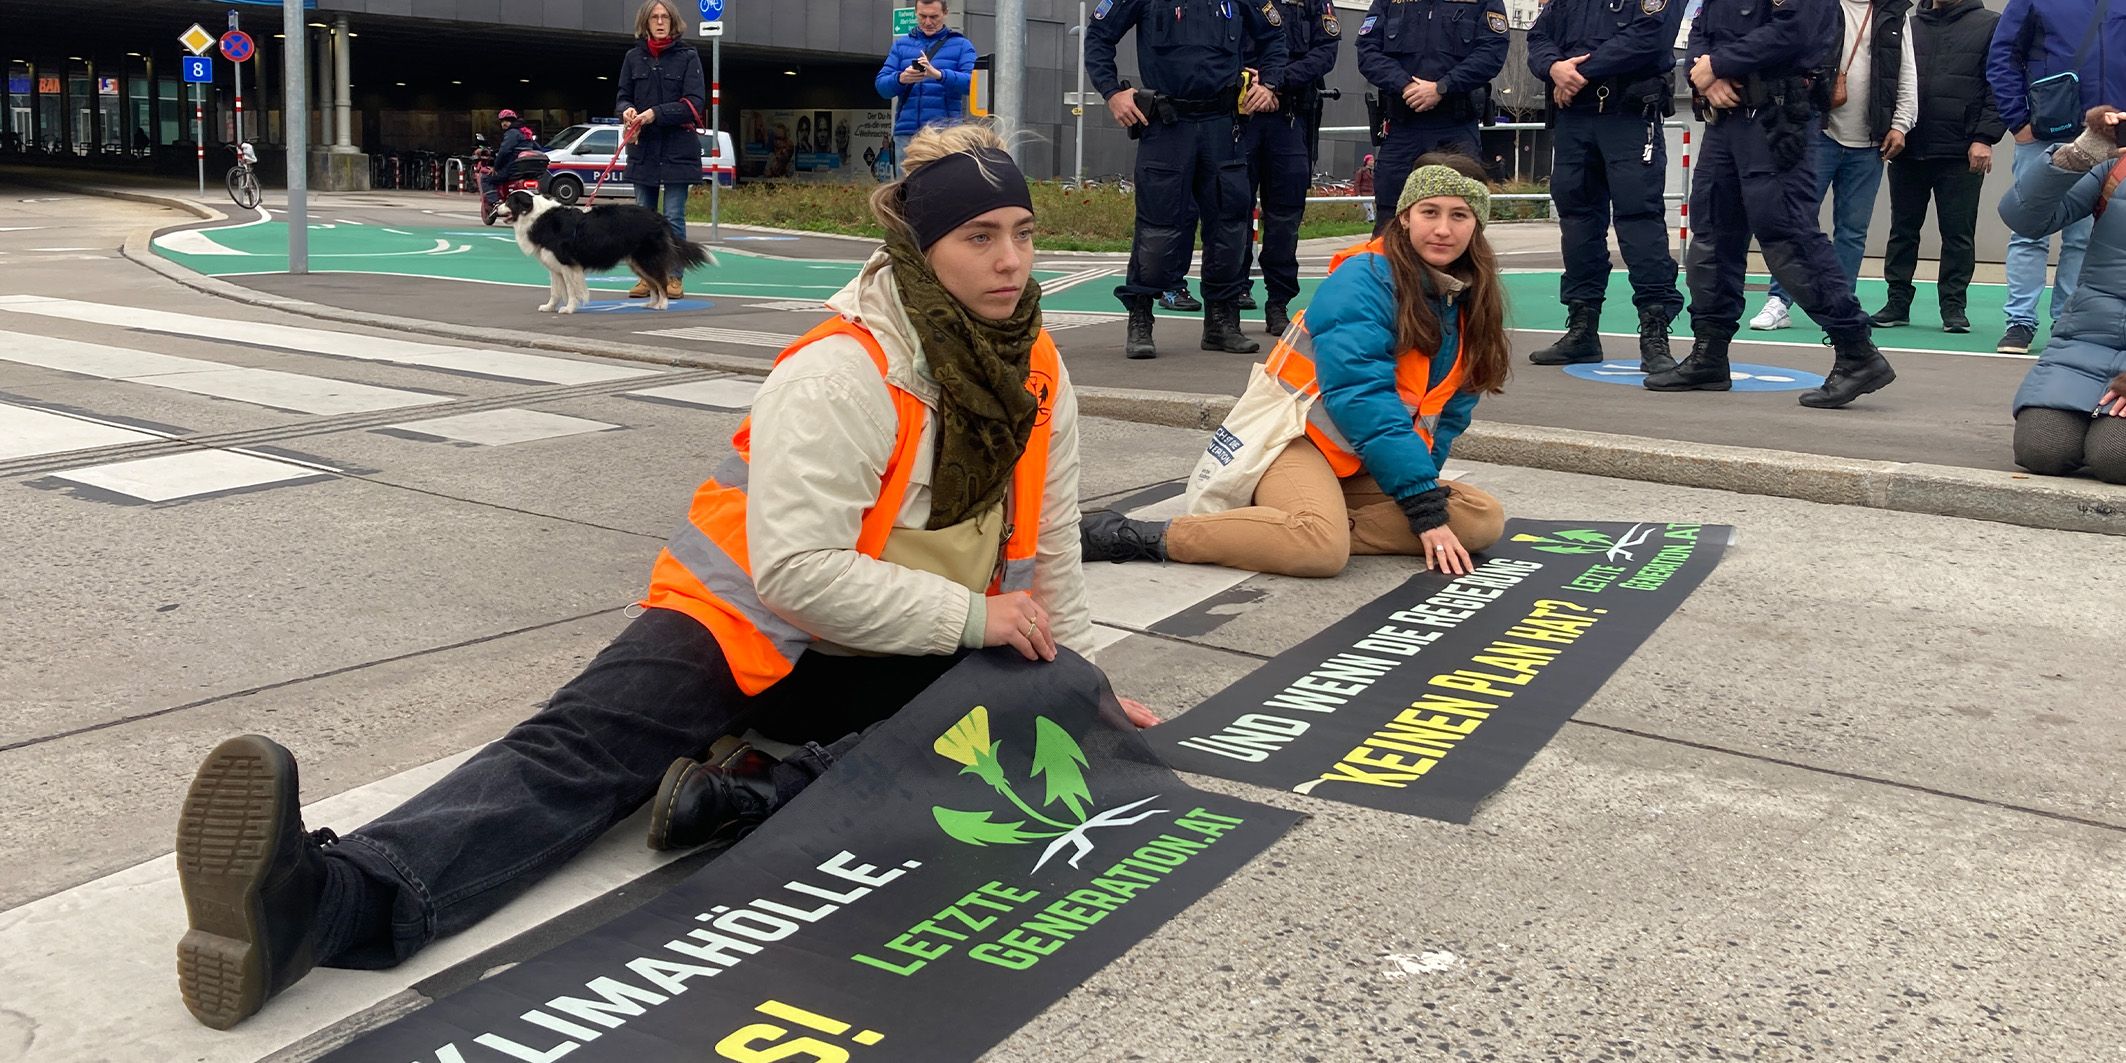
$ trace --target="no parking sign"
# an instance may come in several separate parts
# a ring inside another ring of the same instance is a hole
[[[239,30],[230,30],[220,38],[220,50],[223,56],[232,62],[241,63],[250,59],[255,51],[255,43],[247,34]]]

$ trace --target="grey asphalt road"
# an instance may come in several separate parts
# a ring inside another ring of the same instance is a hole
[[[1470,826],[1451,826],[1206,778],[1196,784],[1305,812],[1309,818],[1222,887],[1002,1042],[990,1060],[1827,1059],[2095,1061],[2114,1059],[2126,1029],[2126,785],[2115,648],[2126,623],[2116,539],[1533,470],[1469,465],[1463,471],[1524,517],[1731,523],[1740,540],[1700,589]],[[180,288],[111,254],[126,231],[167,217],[135,204],[12,196],[0,242],[0,331],[37,340],[0,339],[0,416],[45,427],[38,413],[147,434],[148,439],[27,454],[36,432],[1,433],[0,550],[6,576],[0,694],[0,971],[16,989],[0,1015],[0,1059],[146,1058],[260,1059],[300,1039],[269,1022],[225,1036],[187,1026],[167,970],[171,940],[98,940],[93,913],[169,851],[175,811],[194,764],[222,736],[251,729],[276,736],[301,756],[307,798],[358,797],[495,736],[581,667],[614,631],[693,485],[724,455],[738,412],[630,393],[729,379],[669,370],[578,384],[541,383],[199,335],[11,311],[5,297],[28,295],[219,319],[369,336],[367,351],[418,339],[232,305]],[[1142,624],[1100,656],[1118,688],[1172,717],[1407,577],[1408,560],[1363,557],[1332,581],[1253,576],[1245,594],[1180,635]],[[1086,499],[1112,500],[1184,474],[1203,440],[1189,431],[1093,419],[1085,426]],[[316,404],[326,394],[411,405],[325,415],[237,398],[213,368],[94,376],[93,347],[273,371],[278,402]],[[154,457],[242,456],[296,470],[273,482],[151,503],[123,492],[189,490],[165,471],[94,477],[81,471]],[[393,426],[500,409],[572,418],[573,433],[482,445]],[[607,885],[558,920],[509,923],[498,951],[467,958],[471,972],[573,932],[623,903]],[[440,992],[465,979],[378,971],[331,984]],[[325,1033],[284,1058],[305,1058],[369,1012],[313,998]],[[90,1004],[116,992],[128,1005],[124,1027]],[[12,357],[57,348],[77,357],[58,368]]]

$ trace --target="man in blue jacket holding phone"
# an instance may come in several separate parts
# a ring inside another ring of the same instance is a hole
[[[894,130],[894,162],[897,168],[911,137],[924,126],[956,120],[963,114],[978,54],[967,37],[946,26],[947,0],[916,0],[916,28],[895,40],[875,79],[876,90],[883,99],[899,101]]]
[[[2001,120],[2014,137],[2013,173],[2019,180],[2026,170],[2045,165],[2045,150],[2053,143],[2072,140],[2081,131],[2083,114],[2094,106],[2126,103],[2126,4],[2105,0],[2008,0],[1995,29],[1985,70]],[[2043,292],[2052,239],[2016,235],[2010,237],[2006,259],[2006,330],[1996,349],[2001,353],[2030,353],[2035,342],[2037,304]],[[2056,323],[2075,289],[2092,227],[2085,219],[2063,230],[2050,316]]]

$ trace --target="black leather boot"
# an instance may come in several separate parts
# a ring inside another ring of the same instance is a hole
[[[289,750],[261,736],[245,735],[222,741],[199,767],[180,812],[175,856],[190,926],[177,947],[181,999],[200,1022],[215,1029],[229,1029],[305,975],[316,964],[317,914],[326,881],[322,845],[336,839],[329,830],[307,834],[301,821],[297,764]]]
[[[1859,397],[1880,389],[1895,380],[1894,370],[1865,333],[1842,342],[1834,342],[1835,354],[1834,366],[1821,387],[1801,394],[1798,399],[1801,405],[1813,408],[1839,408],[1847,405]]]
[[[733,837],[765,820],[779,804],[769,771],[777,762],[749,746],[742,746],[735,754],[713,764],[682,757],[670,766],[653,801],[647,845],[653,850],[691,849],[723,837]]]
[[[1639,368],[1642,373],[1652,374],[1665,372],[1677,366],[1670,349],[1670,320],[1663,312],[1655,308],[1648,308],[1640,310]]]
[[[1103,561],[1122,562],[1138,560],[1165,561],[1164,536],[1165,526],[1163,522],[1133,520],[1114,510],[1095,510],[1083,514],[1081,518],[1081,555],[1084,562]]]
[[[1289,329],[1290,321],[1286,304],[1282,302],[1269,302],[1265,308],[1265,333],[1274,338],[1280,337]]]
[[[1128,334],[1125,345],[1126,357],[1132,359],[1150,359],[1158,357],[1153,340],[1153,317],[1151,300],[1147,297],[1137,297],[1124,301],[1128,311]]]
[[[1692,351],[1684,361],[1667,371],[1648,375],[1642,382],[1645,389],[1657,391],[1730,391],[1732,386],[1728,357],[1729,339],[1699,337],[1694,340]]]
[[[1253,310],[1258,308],[1251,290],[1242,294],[1236,299],[1235,304],[1238,309],[1245,310]]]
[[[1201,349],[1231,353],[1251,354],[1260,351],[1260,344],[1246,337],[1240,327],[1238,306],[1233,302],[1213,302],[1207,304]]]
[[[1548,366],[1595,363],[1603,361],[1605,357],[1598,332],[1601,303],[1580,302],[1568,304],[1568,326],[1563,336],[1556,343],[1531,353],[1530,363]]]

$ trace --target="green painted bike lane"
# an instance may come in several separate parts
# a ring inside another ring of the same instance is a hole
[[[313,224],[309,250],[312,272],[364,273],[546,287],[547,271],[520,252],[509,229]],[[734,298],[824,300],[854,277],[861,263],[851,260],[797,260],[720,246],[718,263],[688,271],[690,291]],[[155,253],[202,274],[227,277],[286,272],[286,225],[281,222],[263,222],[218,228],[183,230],[156,238]],[[1930,282],[1920,282],[1911,327],[1876,331],[1877,343],[1885,349],[1988,354],[2003,320],[2004,285],[1972,284],[1969,310],[1976,331],[1960,335],[1941,332]],[[1036,270],[1035,280],[1060,288],[1043,297],[1044,309],[1059,313],[1120,314],[1113,292],[1123,270],[1119,261],[1088,259],[1083,271]],[[1504,275],[1510,327],[1538,331],[1563,330],[1566,315],[1558,300],[1557,270],[1508,270]],[[1627,276],[1620,270],[1612,274],[1601,326],[1606,334],[1630,337],[1639,332]],[[1795,327],[1777,332],[1742,332],[1745,341],[1818,349],[1820,332],[1797,310]],[[1862,279],[1858,290],[1863,307],[1879,307],[1887,297],[1881,280]],[[610,291],[632,287],[636,278],[625,272],[592,276],[593,288]],[[1321,278],[1302,278],[1296,305],[1303,307],[1321,283]],[[1687,313],[1674,326],[1677,337],[1691,336]],[[1199,320],[1200,315],[1165,312],[1160,317]],[[1190,279],[1200,297],[1201,278]],[[1266,297],[1257,281],[1256,300]]]

